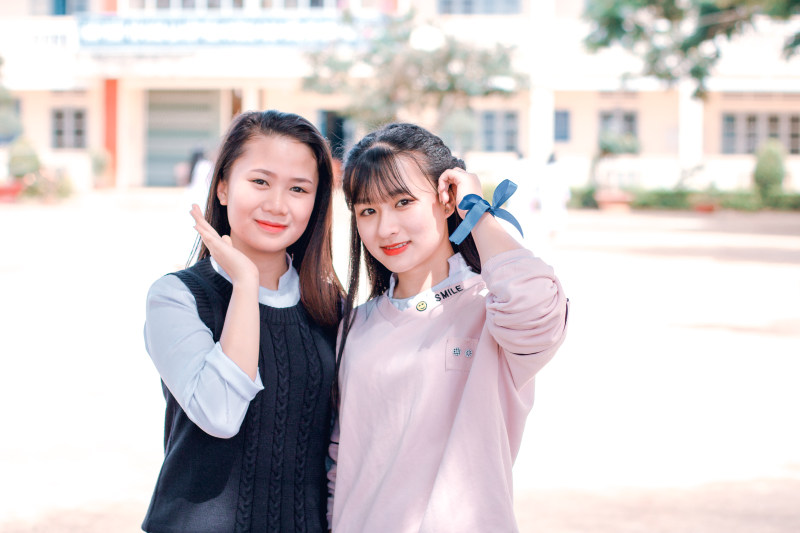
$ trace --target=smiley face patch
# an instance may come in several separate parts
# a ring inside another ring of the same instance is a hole
[[[421,301],[416,304],[416,309],[419,311],[425,311],[427,308],[427,304],[425,301]]]

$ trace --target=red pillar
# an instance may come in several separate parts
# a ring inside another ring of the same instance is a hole
[[[104,147],[110,158],[107,171],[110,178],[110,185],[116,185],[117,140],[117,118],[118,106],[117,97],[118,80],[114,79],[105,79],[104,86],[105,132]]]

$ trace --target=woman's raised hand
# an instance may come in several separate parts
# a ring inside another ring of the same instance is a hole
[[[455,196],[455,207],[457,208],[463,198],[469,194],[475,194],[482,197],[482,189],[480,180],[476,174],[470,173],[460,168],[452,168],[443,172],[438,181],[438,192],[440,201],[445,204],[449,202],[452,188],[452,192]],[[459,213],[462,218],[466,216],[466,211],[459,209]]]
[[[217,232],[205,219],[202,212],[197,204],[193,204],[190,213],[195,221],[195,228],[214,259],[231,278],[234,283],[241,282],[254,282],[258,287],[259,275],[257,267],[249,257],[234,247],[229,235],[220,236]]]

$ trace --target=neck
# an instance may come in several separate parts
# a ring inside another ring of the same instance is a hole
[[[448,259],[452,255],[452,251],[448,250],[446,256],[443,254],[424,268],[414,269],[401,273],[397,273],[397,278],[393,294],[394,298],[402,299],[414,296],[432,287],[446,279],[449,274],[449,264]]]
[[[280,277],[287,272],[288,268],[286,257],[286,251],[281,252],[270,254],[267,256],[261,256],[257,258],[252,258],[258,269],[259,273],[259,285],[270,290],[278,290]]]

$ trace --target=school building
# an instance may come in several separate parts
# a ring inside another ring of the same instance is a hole
[[[641,76],[638,61],[619,49],[588,54],[581,45],[590,28],[581,18],[585,0],[128,0],[31,0],[0,3],[0,49],[2,82],[12,93],[26,138],[33,143],[44,166],[65,170],[78,190],[110,185],[120,188],[176,185],[175,167],[196,147],[214,148],[233,117],[242,110],[274,108],[307,116],[331,139],[339,153],[361,133],[339,115],[349,95],[325,95],[303,91],[302,80],[308,72],[307,49],[351,37],[340,21],[345,12],[368,23],[385,13],[402,14],[413,10],[420,21],[466,41],[491,45],[497,42],[516,45],[515,68],[530,74],[530,87],[510,98],[488,97],[473,102],[474,142],[464,156],[470,168],[493,178],[511,177],[521,155],[535,167],[555,152],[571,185],[586,184],[602,132],[628,133],[636,138],[640,153],[606,160],[596,170],[601,183],[624,186],[671,187],[680,182],[692,187],[744,188],[750,185],[756,147],[768,137],[780,138],[787,152],[788,187],[800,191],[800,58],[782,59],[783,38],[799,23],[758,20],[758,29],[730,43],[720,43],[723,57],[708,83],[709,95],[703,102],[694,98],[690,81],[670,86]],[[107,153],[112,164],[103,176],[92,175],[92,160]],[[11,139],[0,139],[0,160],[4,155]]]

